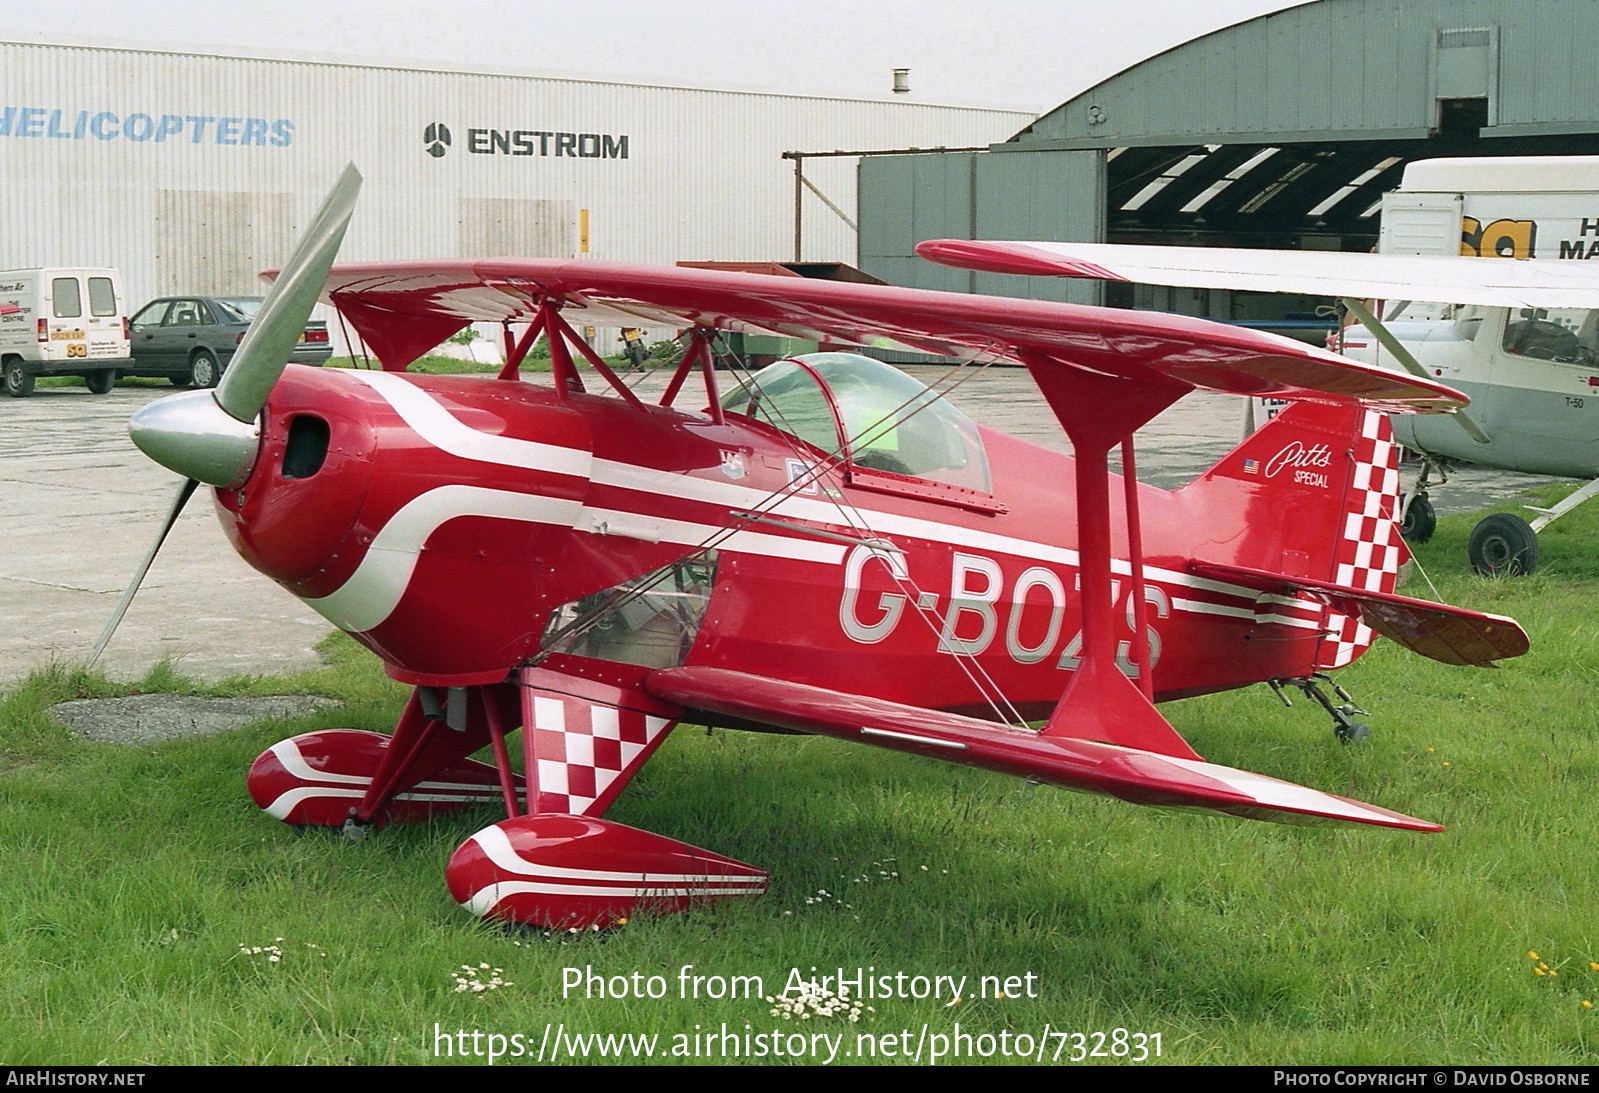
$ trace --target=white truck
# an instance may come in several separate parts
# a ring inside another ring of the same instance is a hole
[[[113,387],[118,369],[132,367],[127,316],[118,270],[99,268],[36,268],[0,271],[0,373],[8,396],[19,398],[30,395],[40,375],[61,375],[82,377],[91,392],[102,395]]]

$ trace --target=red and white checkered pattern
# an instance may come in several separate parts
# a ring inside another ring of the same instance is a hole
[[[1387,416],[1369,411],[1363,413],[1359,434],[1353,446],[1353,472],[1346,498],[1343,532],[1336,550],[1332,582],[1368,591],[1392,592],[1397,582],[1397,574],[1408,555],[1398,532],[1399,492],[1398,447],[1393,441]],[[1374,632],[1356,618],[1329,611],[1329,640],[1324,643],[1317,667],[1328,670],[1348,665],[1373,642]]]
[[[524,697],[525,722],[523,730],[531,813],[558,813],[597,816],[603,812],[676,723],[671,719],[553,691],[531,690]]]

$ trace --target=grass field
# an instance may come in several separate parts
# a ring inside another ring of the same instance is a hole
[[[1599,511],[1588,505],[1542,536],[1543,570],[1525,581],[1485,581],[1466,573],[1463,542],[1475,517],[1446,518],[1420,557],[1445,599],[1520,618],[1534,651],[1498,670],[1448,669],[1382,644],[1340,677],[1367,709],[1375,734],[1358,747],[1336,744],[1325,716],[1302,701],[1284,710],[1263,687],[1169,705],[1164,712],[1206,757],[1448,824],[1434,837],[1367,828],[1307,829],[1149,810],[829,740],[677,731],[608,815],[773,869],[769,896],[668,918],[639,917],[612,933],[549,936],[482,925],[455,907],[441,883],[448,854],[493,812],[386,830],[357,844],[320,831],[299,835],[256,811],[243,792],[243,772],[260,749],[291,733],[338,725],[387,731],[402,694],[347,640],[329,642],[326,667],[297,677],[200,687],[162,668],[131,687],[61,669],[38,675],[0,700],[0,969],[0,1063],[458,1063],[461,1049],[549,1050],[548,1034],[653,1034],[655,1061],[742,1062],[747,1049],[761,1062],[808,1063],[875,1050],[882,1062],[905,1063],[912,1048],[984,1053],[991,1064],[1051,1061],[1121,1062],[1140,1047],[1167,1064],[1592,1063],[1599,1043],[1599,723],[1592,689],[1599,680]],[[138,747],[79,743],[49,718],[52,702],[137,689],[229,693],[318,692],[347,700],[343,711],[202,740]],[[772,994],[814,973],[965,978],[959,998],[875,998],[858,1018],[783,1019],[741,986]],[[590,973],[608,979],[604,997],[562,985]],[[683,997],[683,966],[704,977],[700,997]],[[980,976],[994,976],[1007,997],[982,997]],[[724,1029],[750,1041],[701,1040]],[[612,1046],[630,1062],[640,1043]],[[631,997],[658,984],[663,998]]]

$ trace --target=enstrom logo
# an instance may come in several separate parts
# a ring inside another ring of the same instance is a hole
[[[450,131],[444,123],[432,123],[427,126],[424,132],[424,145],[428,154],[436,158],[443,157],[447,152],[452,140]]]
[[[630,159],[630,136],[625,134],[585,133],[527,129],[505,130],[470,126],[465,131],[463,151],[475,155],[507,155],[511,156],[613,160]],[[445,157],[453,142],[452,133],[445,123],[435,122],[425,126],[423,137],[424,149],[434,158]]]

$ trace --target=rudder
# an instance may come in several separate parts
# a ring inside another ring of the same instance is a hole
[[[1398,533],[1398,452],[1386,415],[1355,406],[1294,403],[1248,437],[1201,476],[1178,492],[1196,506],[1196,518],[1213,530],[1209,558],[1293,577],[1306,577],[1375,592],[1392,592],[1407,554]],[[1346,666],[1370,645],[1375,634],[1356,619],[1328,607],[1323,618],[1326,636],[1314,657],[1318,670]]]
[[[1393,441],[1390,422],[1385,414],[1363,410],[1351,457],[1351,481],[1346,491],[1344,526],[1337,545],[1336,564],[1331,580],[1339,584],[1387,594],[1396,590],[1399,569],[1409,557],[1399,533],[1399,490],[1398,445]],[[1371,645],[1375,633],[1357,618],[1329,611],[1329,636],[1318,655],[1318,668],[1327,669],[1344,667]]]

